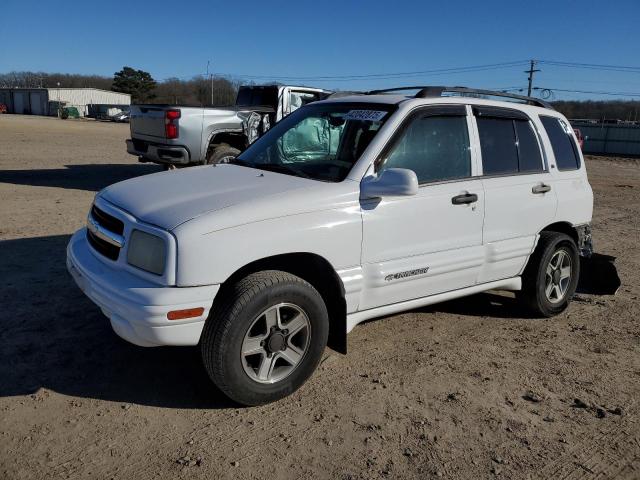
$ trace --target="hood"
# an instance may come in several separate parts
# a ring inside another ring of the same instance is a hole
[[[271,172],[233,165],[218,165],[186,168],[178,171],[169,171],[138,177],[111,185],[100,192],[100,197],[145,222],[170,230],[185,222],[204,214],[243,203],[249,203],[267,197],[292,191],[318,183],[312,180]]]

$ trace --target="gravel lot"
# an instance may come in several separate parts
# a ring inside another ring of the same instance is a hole
[[[82,478],[333,478],[629,478],[640,478],[640,451],[637,398],[640,392],[640,252],[640,164],[639,160],[589,158],[589,176],[596,195],[594,235],[597,252],[614,256],[623,285],[615,297],[580,294],[566,313],[549,321],[524,318],[510,296],[483,294],[359,325],[350,336],[347,357],[328,350],[318,371],[298,393],[274,405],[245,409],[229,404],[210,386],[195,348],[138,348],[118,339],[101,313],[75,286],[65,270],[65,248],[71,233],[82,226],[95,192],[113,182],[160,170],[157,166],[139,164],[124,151],[129,125],[20,116],[0,115],[0,422],[0,479]]]

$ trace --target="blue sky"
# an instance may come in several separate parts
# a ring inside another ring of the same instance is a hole
[[[25,70],[111,75],[125,65],[147,70],[158,80],[173,76],[187,78],[206,71],[207,61],[212,61],[211,71],[243,79],[245,75],[263,76],[253,81],[260,82],[287,77],[343,76],[416,71],[503,63],[534,59],[640,67],[640,0],[607,2],[586,0],[524,1],[460,1],[456,2],[327,0],[321,2],[243,1],[113,1],[105,3],[75,0],[55,1],[4,0],[0,41],[0,71]],[[293,82],[342,89],[368,89],[411,84],[444,84],[494,88],[526,86],[526,66],[518,64],[510,67],[443,75],[427,74],[398,78],[327,79],[303,79]],[[534,85],[558,89],[640,93],[640,71],[626,72],[561,67],[542,64]],[[608,97],[555,91],[556,98]]]

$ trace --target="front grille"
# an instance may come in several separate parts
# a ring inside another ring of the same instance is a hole
[[[94,205],[93,204],[91,212],[92,217],[103,227],[110,231],[119,235],[122,235],[124,231],[124,223],[120,220],[106,213]]]
[[[99,224],[102,228],[118,235],[123,235],[124,231],[124,223],[120,220],[108,214],[94,205],[93,205],[90,214],[94,221]],[[102,255],[114,261],[118,259],[120,251],[120,247],[106,241],[95,234],[89,229],[87,229],[87,238],[91,246]]]
[[[120,250],[121,249],[116,246],[108,243],[94,235],[91,231],[87,230],[87,239],[94,249],[106,257],[114,261],[118,259]]]

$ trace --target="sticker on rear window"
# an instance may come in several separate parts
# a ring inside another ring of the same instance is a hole
[[[348,120],[374,121],[379,121],[388,113],[385,111],[361,110],[351,110],[346,114],[345,119]]]

